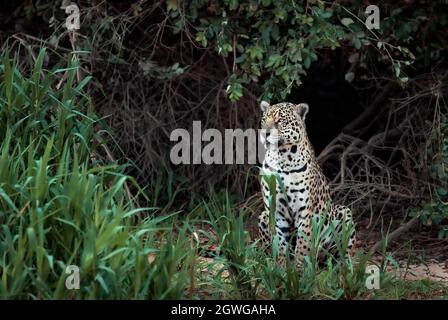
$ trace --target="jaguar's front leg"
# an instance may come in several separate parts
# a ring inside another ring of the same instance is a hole
[[[279,266],[286,267],[286,261],[289,257],[289,243],[291,238],[290,227],[288,222],[282,218],[277,217],[276,222],[276,236],[278,240],[278,255],[277,259]]]
[[[311,218],[305,218],[310,216],[308,215],[302,215],[301,217],[299,214],[295,221],[295,226],[297,234],[297,240],[294,254],[296,267],[300,270],[303,266],[303,263],[305,256],[308,256],[310,251],[311,231]]]
[[[338,228],[342,235],[349,234],[349,238],[346,245],[345,254],[346,259],[352,258],[356,250],[356,236],[355,225],[353,220],[352,213],[350,209],[346,207],[341,205],[336,206],[338,220],[342,221],[342,226]]]
[[[258,218],[259,235],[261,239],[261,243],[264,250],[265,249],[269,247],[271,243],[271,239],[269,231],[269,211],[267,210],[263,210],[260,214]]]
[[[290,230],[290,225],[286,219],[285,219],[281,213],[277,213],[275,219],[275,237],[277,238],[272,238],[271,235],[269,217],[269,210],[264,210],[259,217],[259,231],[264,249],[272,245],[274,240],[278,246],[277,259],[278,264],[282,266],[286,266],[286,259],[289,257],[288,252],[288,248],[291,237]]]

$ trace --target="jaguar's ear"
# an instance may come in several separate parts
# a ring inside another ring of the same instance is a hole
[[[270,106],[268,102],[264,101],[261,101],[260,106],[260,108],[263,113],[266,112],[266,111],[269,107]]]
[[[303,120],[305,120],[307,114],[309,110],[309,105],[305,103],[301,103],[294,106],[294,110],[298,117],[299,117]]]

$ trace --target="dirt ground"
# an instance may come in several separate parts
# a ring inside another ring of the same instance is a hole
[[[446,262],[439,262],[432,260],[425,262],[421,264],[413,264],[406,266],[406,261],[399,261],[400,268],[398,270],[397,275],[401,278],[407,280],[420,280],[427,279],[435,281],[440,281],[444,283],[448,284],[448,270]],[[396,272],[392,269],[391,267],[391,272]]]
[[[397,276],[405,280],[420,280],[427,279],[435,281],[440,281],[448,284],[448,239],[439,239],[437,235],[437,227],[427,227],[417,223],[414,227],[398,236],[388,244],[386,252],[390,254],[397,264],[398,268],[391,266],[388,267],[391,272],[396,272]],[[358,238],[362,248],[367,251],[373,246],[380,241],[381,228],[377,227],[367,228],[368,220],[362,220],[357,223]],[[400,223],[392,223],[388,231],[392,232],[400,227]],[[372,259],[378,262],[382,260],[379,254]]]

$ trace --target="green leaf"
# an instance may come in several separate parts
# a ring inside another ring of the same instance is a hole
[[[355,48],[359,50],[360,49],[362,45],[361,40],[357,37],[356,36],[352,38],[352,42]]]
[[[278,25],[275,24],[272,28],[271,35],[274,40],[278,40],[280,35],[280,31]]]
[[[311,60],[310,56],[307,56],[304,60],[304,67],[308,69],[309,68],[311,64]]]
[[[166,1],[167,5],[167,10],[168,12],[172,11],[176,11],[178,8],[178,0],[168,0]]]
[[[207,47],[208,42],[207,38],[205,34],[205,32],[201,31],[196,34],[195,40],[200,43],[203,47]]]
[[[327,10],[323,12],[320,16],[321,18],[326,19],[330,18],[332,16],[333,12],[331,10]]]
[[[344,17],[346,18],[341,19],[341,23],[345,26],[349,26],[351,24],[355,22],[350,18]]]
[[[241,83],[237,81],[231,83],[227,86],[226,91],[230,100],[230,101],[235,102],[239,100],[243,95],[243,87]]]
[[[255,60],[256,59],[261,60],[263,57],[263,52],[264,52],[262,48],[258,46],[251,46],[249,49],[249,54],[251,59]]]
[[[437,193],[438,195],[443,197],[448,196],[448,189],[443,187],[437,187]]]
[[[281,63],[282,57],[280,54],[273,54],[269,56],[268,61],[266,65],[266,67],[271,67],[275,68],[279,67],[280,63]]]
[[[238,8],[239,4],[239,0],[230,0],[229,6],[230,10],[236,10]]]

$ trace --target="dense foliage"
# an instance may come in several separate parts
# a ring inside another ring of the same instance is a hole
[[[434,132],[432,136],[434,143],[435,144],[427,147],[427,155],[431,160],[432,164],[430,168],[431,177],[434,182],[434,186],[431,198],[423,203],[421,209],[420,207],[412,210],[411,215],[420,217],[421,221],[427,226],[443,224],[438,233],[439,238],[443,238],[448,237],[448,228],[445,223],[448,219],[448,122],[445,114],[441,117],[440,129]]]
[[[158,223],[164,219],[140,218],[141,213],[155,210],[134,207],[126,185],[136,183],[122,172],[123,168],[117,164],[99,159],[101,149],[108,147],[100,143],[98,133],[92,129],[101,125],[92,110],[91,98],[83,91],[91,77],[87,77],[77,84],[75,79],[78,68],[75,58],[70,66],[47,70],[44,66],[45,50],[41,50],[29,73],[21,69],[18,56],[11,60],[7,50],[1,57],[0,72],[0,265],[1,274],[0,293],[1,298],[31,298],[35,299],[56,298],[179,298],[183,291],[182,272],[176,266],[188,256],[184,241],[157,250],[154,241],[154,232],[161,229]],[[66,290],[65,283],[67,276],[66,269],[70,264],[80,267],[80,290]],[[147,254],[160,251],[167,255],[149,265],[147,261]],[[181,277],[174,287],[171,282],[173,277]]]
[[[196,41],[204,47],[211,46],[220,55],[227,59],[232,67],[227,89],[231,101],[238,100],[243,94],[243,86],[251,82],[260,82],[262,90],[262,98],[269,100],[273,98],[285,99],[294,86],[300,86],[310,67],[323,53],[322,49],[335,49],[342,46],[351,46],[345,49],[351,67],[346,74],[347,81],[353,81],[357,67],[371,68],[365,63],[385,64],[389,66],[389,73],[405,84],[408,79],[402,68],[411,64],[417,58],[420,63],[429,64],[433,61],[438,61],[447,41],[441,38],[434,39],[429,48],[423,43],[416,46],[413,36],[423,31],[429,36],[431,32],[446,26],[448,16],[441,14],[435,19],[431,19],[430,15],[441,6],[435,2],[427,7],[409,10],[409,4],[390,10],[385,6],[380,6],[380,30],[370,29],[366,26],[366,17],[371,14],[362,12],[368,7],[360,1],[355,1],[349,4],[327,3],[319,0],[307,1],[244,1],[232,0],[211,2],[203,0],[186,2],[167,1],[167,7],[175,23],[175,33],[185,28],[191,30]],[[368,62],[367,54],[373,55],[373,61]]]

